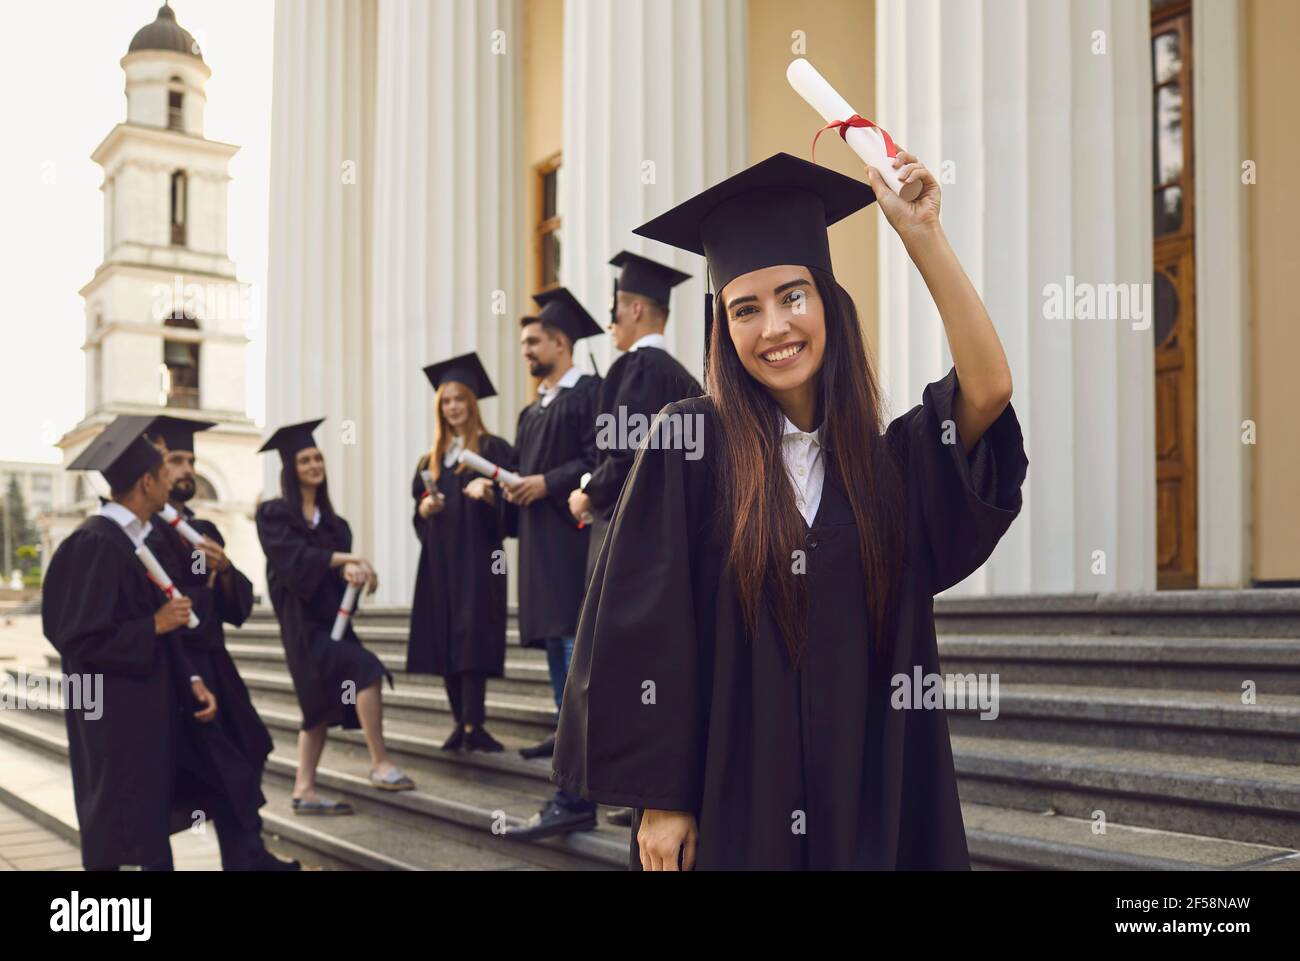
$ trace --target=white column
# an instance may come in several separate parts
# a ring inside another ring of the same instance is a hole
[[[1025,432],[1029,466],[1023,511],[988,563],[953,593],[1050,593],[1155,589],[1154,408],[1152,330],[1133,330],[1135,319],[1050,320],[1045,317],[1045,286],[1070,283],[1150,285],[1152,269],[1149,25],[1147,5],[1117,0],[877,0],[877,120],[938,173],[952,175],[944,187],[944,227],[988,307],[1010,359],[1015,387],[1014,405]],[[882,217],[880,318],[882,379],[895,414],[919,402],[924,385],[944,373],[952,362],[942,327],[924,284]],[[1094,551],[1104,552],[1105,574],[1094,573]]]
[[[747,165],[746,16],[744,0],[565,0],[563,108],[564,131],[559,208],[562,219],[562,279],[603,326],[607,320],[614,273],[606,261],[624,248],[691,272],[693,279],[675,289],[666,333],[671,351],[698,377],[702,374],[704,271],[702,259],[634,237],[632,229]],[[615,355],[608,336],[590,340],[603,373]],[[589,365],[580,346],[580,363]]]
[[[371,539],[366,523],[371,496],[366,451],[373,423],[367,384],[372,339],[367,315],[369,284],[371,158],[376,0],[278,0],[276,5],[272,129],[271,197],[267,313],[267,428],[322,416],[328,419],[316,434],[326,458],[331,497],[336,510],[352,524],[357,548],[370,551]],[[279,458],[273,454],[266,457],[266,493],[278,497]]]
[[[1249,319],[1247,213],[1247,187],[1242,184],[1242,164],[1250,155],[1245,136],[1247,92],[1243,71],[1242,8],[1237,3],[1193,3],[1192,14],[1194,108],[1197,115],[1214,120],[1194,125],[1196,273],[1198,565],[1200,587],[1248,587],[1251,574],[1250,447],[1241,442],[1242,422],[1251,417],[1249,402]]]
[[[522,393],[516,318],[528,310],[521,277],[523,233],[519,180],[518,65],[522,44],[518,0],[382,0],[379,6],[374,179],[368,180],[374,199],[370,380],[374,427],[362,443],[369,461],[371,501],[366,517],[372,529],[373,556],[381,577],[381,602],[410,605],[419,549],[412,529],[410,485],[418,459],[431,445],[435,420],[432,390],[421,367],[466,352],[477,350],[500,395],[481,405],[487,429],[513,440]]]

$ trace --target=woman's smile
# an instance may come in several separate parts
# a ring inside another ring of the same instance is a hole
[[[770,368],[783,369],[795,364],[807,345],[807,341],[798,341],[796,342],[788,342],[772,349],[762,352],[758,355]]]

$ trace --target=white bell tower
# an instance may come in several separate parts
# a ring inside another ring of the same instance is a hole
[[[257,429],[246,413],[246,324],[252,304],[251,289],[239,284],[227,247],[227,190],[230,160],[240,148],[204,136],[205,84],[211,73],[194,38],[178,24],[173,9],[164,3],[153,22],[138,30],[120,63],[125,73],[126,121],[116,124],[91,155],[103,169],[104,259],[80,293],[85,302],[86,413],[82,421],[59,441],[67,463],[118,414],[162,413],[216,422],[217,426],[195,437],[199,492],[191,506],[221,526],[233,554],[238,540],[253,551],[240,564],[251,577],[262,566],[250,517],[261,486]],[[80,511],[96,506],[89,496]],[[95,475],[90,486],[103,487]]]

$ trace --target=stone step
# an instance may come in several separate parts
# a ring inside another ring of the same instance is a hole
[[[430,794],[426,783],[418,791],[390,794],[374,791],[363,778],[368,763],[359,749],[346,758],[332,745],[319,774],[322,789],[348,797],[359,814],[341,818],[302,818],[280,813],[288,808],[288,790],[293,774],[292,741],[282,732],[266,774],[264,819],[286,855],[302,850],[319,854],[330,866],[369,869],[408,869],[450,867],[499,867],[492,855],[513,856],[520,844],[495,835],[484,824],[508,822],[514,809],[525,815],[534,797],[497,790],[492,799],[499,807]],[[1109,816],[1105,834],[1095,834],[1091,818],[1050,815],[963,800],[962,809],[972,859],[976,868],[1084,870],[1300,870],[1300,859],[1292,848],[1129,826]],[[55,710],[0,713],[0,755],[9,770],[44,756],[47,762],[46,778],[23,777],[22,784],[37,784],[47,797],[35,810],[45,810],[53,796],[70,809],[71,787],[66,765],[66,739]],[[622,867],[626,856],[626,832],[603,824],[597,830],[533,844],[509,865],[518,869],[543,866]],[[442,833],[449,828],[481,842],[475,845]],[[451,792],[462,796],[467,788],[451,786]],[[421,780],[434,773],[420,771]]]
[[[942,670],[953,673],[998,674],[1003,683],[1232,691],[1240,692],[1245,681],[1253,682],[1258,693],[1300,695],[1300,638],[1239,638],[1005,635],[941,635],[938,640]]]
[[[1300,588],[1254,589],[1207,589],[1129,593],[1084,593],[1080,594],[959,597],[938,597],[933,604],[939,634],[1119,635],[1300,638]]]
[[[318,786],[328,795],[341,795],[351,802],[358,814],[348,817],[302,817],[293,815],[290,794],[296,769],[296,732],[272,728],[275,749],[266,767],[263,787],[269,803],[261,810],[267,833],[289,841],[288,854],[305,849],[326,866],[373,870],[403,870],[477,867],[495,869],[606,869],[626,866],[628,830],[601,822],[596,830],[535,842],[515,841],[492,831],[531,817],[552,791],[546,781],[529,777],[530,791],[486,785],[437,770],[433,764],[412,764],[407,770],[417,782],[418,790],[393,793],[376,790],[368,782],[369,758],[362,744],[333,743],[317,771]],[[60,709],[45,709],[0,712],[0,748],[32,751],[55,760],[53,769],[47,763],[44,778],[23,776],[23,783],[45,791],[72,813],[71,777],[67,765],[67,740]],[[63,774],[51,792],[48,779],[58,770]],[[207,867],[218,867],[219,859],[213,840],[214,860]]]
[[[537,742],[554,731],[557,719],[553,698],[498,694],[489,691],[485,703],[488,725]],[[384,716],[399,720],[420,721],[436,726],[451,725],[450,705],[443,688],[430,685],[411,685],[389,689],[385,683],[383,692]],[[291,679],[286,672],[241,670],[241,675],[255,702],[260,703],[263,695],[276,695],[279,703],[296,705]]]
[[[1245,705],[1235,693],[1154,689],[1000,684],[996,719],[982,720],[977,707],[955,708],[947,713],[951,732],[957,736],[1056,742],[1090,747],[1121,748],[1283,764],[1300,764],[1300,695],[1260,695],[1255,704]],[[486,703],[489,724],[510,733],[539,740],[554,730],[556,712],[551,698],[489,693]],[[384,692],[385,714],[397,720],[423,720],[433,728],[448,725],[449,704],[441,687],[411,685]],[[253,696],[276,695],[287,700],[294,695],[290,679],[284,671],[243,671],[243,677]],[[12,664],[2,668],[13,673]]]
[[[1300,849],[1300,770],[1297,766],[1120,749],[1110,749],[1041,742],[952,737],[952,748],[962,801],[1015,809],[1043,811],[1087,819],[1100,809],[1109,820],[1135,826]]]
[[[544,661],[517,658],[512,650],[507,655],[504,678],[489,678],[487,684],[489,694],[520,695],[553,699],[549,673]],[[266,645],[227,643],[227,649],[240,671],[288,671],[283,648]],[[380,660],[394,675],[398,688],[410,685],[443,688],[443,677],[435,675],[406,673],[406,654],[392,654],[375,651]],[[51,657],[51,666],[58,666],[58,656]]]
[[[519,824],[537,812],[554,791],[547,781],[532,781],[526,790],[468,780],[429,761],[407,755],[398,760],[416,784],[415,791],[385,792],[372,787],[369,781],[370,760],[363,745],[336,742],[329,745],[317,770],[317,783],[323,795],[348,800],[361,816],[373,815],[482,846],[520,862],[556,869],[605,869],[626,867],[628,852],[628,828],[610,825],[601,817],[596,829],[538,842],[519,842],[500,833],[505,826]],[[267,774],[291,783],[296,771],[296,735],[273,729],[275,749],[267,765]]]
[[[384,734],[387,747],[399,765],[410,768],[429,766],[467,782],[490,787],[503,787],[521,792],[546,793],[553,789],[550,781],[551,759],[523,759],[517,749],[536,743],[531,737],[522,737],[489,724],[488,730],[505,746],[506,751],[491,753],[442,750],[441,746],[453,729],[449,715],[443,723],[436,727],[420,722],[385,719]],[[295,706],[263,704],[257,707],[262,720],[272,732],[296,738],[302,718]],[[328,730],[327,745],[345,750],[365,749],[363,732],[335,727]]]
[[[409,631],[404,627],[358,625],[356,629],[359,639],[369,649],[382,656],[388,655],[405,660]],[[282,650],[278,624],[270,623],[246,624],[238,628],[226,627],[225,635],[228,644],[252,646],[261,646]],[[545,651],[539,648],[524,647],[518,643],[517,632],[507,631],[506,651],[508,656],[525,663],[537,665],[545,671],[546,663]]]
[[[42,710],[0,710],[0,801],[79,848],[81,841],[73,794],[71,770],[68,763],[67,735],[59,712]],[[174,865],[177,870],[220,870],[220,854],[214,832],[183,831],[170,837]],[[284,857],[284,851],[268,836],[267,847]]]
[[[1130,826],[1108,819],[1104,834],[1097,833],[1093,819],[1029,812],[963,801],[962,810],[971,860],[997,867],[1044,870],[1120,870],[1151,871],[1300,869],[1300,854],[1286,848]]]
[[[403,724],[419,730],[450,730],[453,722],[451,712],[443,707],[430,710],[393,705],[387,696],[392,692],[385,691],[384,726]],[[490,701],[486,726],[499,741],[509,737],[520,746],[537,743],[554,733],[554,721],[549,724],[510,720],[493,714]],[[292,717],[296,727],[301,721],[301,712],[295,696],[289,688],[278,691],[251,690],[254,707],[260,714],[268,711]]]
[[[939,597],[933,603],[939,634],[990,634],[1192,636],[1211,638],[1247,637],[1300,638],[1300,588],[1254,588],[1250,589],[1207,589],[1119,593],[1089,593]],[[364,605],[356,616],[357,623],[404,625],[409,622],[409,605]],[[269,605],[258,605],[249,620],[253,622],[275,621]],[[514,604],[507,611],[512,628],[518,619]]]
[[[1256,704],[1244,705],[1236,693],[1152,689],[1000,684],[997,719],[980,720],[978,708],[948,711],[949,729],[954,736],[1045,741],[1090,747],[1122,748],[1284,764],[1300,764],[1300,695],[1260,695]]]

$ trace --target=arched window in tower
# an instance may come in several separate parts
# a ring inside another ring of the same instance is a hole
[[[165,338],[163,348],[163,383],[165,399],[165,406],[194,409],[199,407],[199,356],[200,346],[197,341]],[[193,318],[179,312],[166,319],[164,326],[171,328],[197,330],[199,325]]]
[[[178,170],[172,173],[170,189],[170,221],[171,245],[183,246],[186,244],[187,179],[186,172]]]
[[[204,501],[217,502],[217,497],[214,485],[207,478],[200,474],[196,474],[194,478],[195,484],[195,490],[194,499]]]
[[[180,77],[174,76],[169,80],[168,91],[168,129],[180,131],[184,129],[183,120],[183,83]]]

